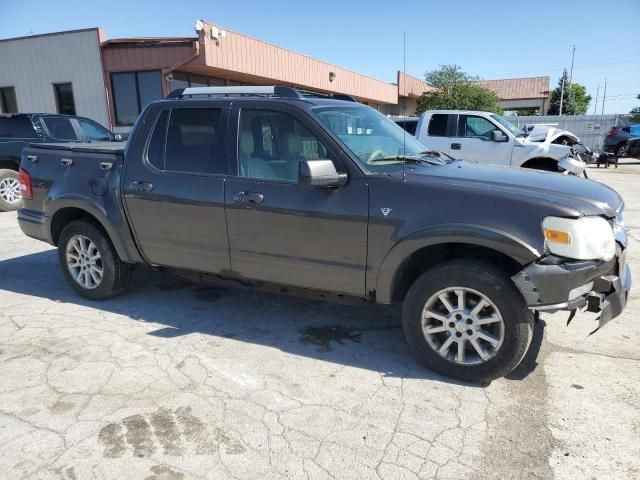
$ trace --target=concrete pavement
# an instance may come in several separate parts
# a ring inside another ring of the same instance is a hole
[[[189,285],[166,273],[136,270],[131,291],[107,302],[93,303],[81,299],[64,283],[53,248],[21,235],[13,213],[1,213],[0,224],[0,471],[5,479],[139,479],[172,480],[197,478],[228,479],[355,479],[476,478],[517,479],[640,478],[640,300],[637,283],[626,312],[595,335],[587,336],[595,326],[588,314],[581,314],[566,328],[566,314],[544,315],[531,347],[538,360],[529,358],[507,378],[485,385],[463,384],[431,373],[413,360],[401,335],[399,309],[360,305],[342,305],[272,294],[226,288]],[[628,258],[636,280],[640,278],[640,165],[623,165],[618,169],[590,169],[591,176],[616,188],[627,201],[626,218],[632,244]]]

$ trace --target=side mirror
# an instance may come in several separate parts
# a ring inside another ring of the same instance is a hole
[[[117,133],[113,136],[115,142],[119,142],[124,140],[123,134]]]
[[[309,160],[299,162],[299,178],[300,184],[321,187],[337,187],[345,184],[348,176],[344,173],[338,173],[333,162],[327,159],[320,159],[318,160]]]
[[[500,130],[493,130],[492,133],[492,141],[497,142],[506,142],[508,141],[508,137]]]

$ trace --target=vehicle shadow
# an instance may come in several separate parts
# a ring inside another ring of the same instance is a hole
[[[426,379],[453,384],[483,388],[486,384],[460,382],[431,372],[414,358],[403,337],[399,307],[391,306],[340,304],[288,295],[222,286],[193,285],[168,272],[160,272],[146,268],[137,268],[134,272],[130,290],[121,296],[101,302],[95,302],[82,298],[65,282],[59,267],[55,250],[46,251],[0,261],[0,289],[24,295],[46,298],[53,301],[85,306],[123,315],[137,321],[154,325],[147,334],[167,339],[196,333],[227,338],[266,346],[296,355],[305,356],[323,361],[376,371],[387,377]],[[530,372],[524,371],[519,378],[524,378]]]

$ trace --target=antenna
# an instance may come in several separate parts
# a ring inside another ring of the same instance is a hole
[[[403,77],[406,77],[406,32],[403,32]],[[403,128],[403,153],[402,151],[403,158],[406,154],[406,136],[407,132],[405,128]],[[403,183],[406,179],[406,159],[403,159],[402,163]],[[403,113],[406,118],[406,100],[403,100]],[[403,85],[405,81],[406,83],[406,78],[403,78]]]

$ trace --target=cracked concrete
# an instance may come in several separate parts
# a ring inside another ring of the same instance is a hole
[[[508,478],[512,479],[640,478],[640,353],[638,349],[640,298],[635,291],[624,315],[591,337],[592,319],[583,313],[567,328],[564,315],[544,315],[532,343],[532,353],[512,375],[488,385],[462,384],[431,373],[413,360],[402,337],[398,308],[335,304],[260,292],[188,285],[169,274],[137,269],[130,293],[99,304],[80,299],[64,282],[51,247],[21,235],[12,212],[0,216],[0,465],[3,479],[146,479],[150,480],[223,479],[417,479]],[[640,167],[622,164],[618,170],[589,170],[593,177],[612,185],[625,196],[631,241],[629,261],[638,279],[640,227]]]

